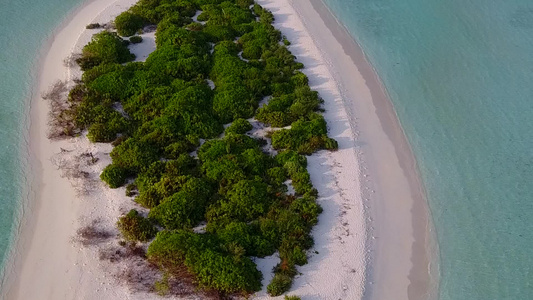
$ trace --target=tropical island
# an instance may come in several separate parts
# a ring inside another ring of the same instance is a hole
[[[298,267],[307,263],[306,251],[313,246],[311,231],[322,209],[317,203],[318,192],[311,183],[305,156],[322,149],[337,150],[337,142],[327,136],[327,125],[321,113],[323,100],[308,86],[308,78],[300,71],[303,67],[286,47],[291,42],[272,26],[273,14],[251,0],[190,0],[158,1],[142,0],[115,18],[116,32],[105,30],[95,35],[76,60],[84,72],[82,78],[69,92],[68,103],[52,116],[49,138],[57,139],[75,136],[86,130],[88,139],[96,143],[112,143],[111,162],[99,176],[113,189],[126,185],[126,194],[145,209],[132,210],[116,222],[124,240],[123,247],[147,248],[146,259],[160,269],[164,276],[155,289],[164,295],[171,280],[187,280],[217,296],[240,295],[245,296],[261,289],[262,276],[252,258],[269,256],[277,252],[281,260],[267,289],[271,296],[281,295],[289,289]],[[137,34],[149,25],[156,25],[156,50],[143,62],[131,62],[135,57],[128,49],[128,44],[143,42]],[[259,128],[263,136],[258,137],[249,133]]]
[[[322,1],[262,0],[246,1],[91,0],[80,5],[50,37],[42,52],[38,81],[31,104],[28,143],[28,200],[21,212],[21,222],[0,290],[1,299],[115,299],[120,300],[172,298],[187,299],[251,298],[261,300],[278,295],[276,299],[416,299],[432,287],[427,267],[432,265],[427,239],[431,229],[412,154],[381,82],[359,46]]]

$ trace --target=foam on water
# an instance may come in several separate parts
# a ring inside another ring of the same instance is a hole
[[[533,263],[533,231],[530,223],[533,215],[533,2],[526,0],[473,0],[469,1],[407,0],[325,0],[326,3],[362,46],[387,88],[400,120],[419,163],[437,233],[440,256],[440,277],[439,300],[469,299],[474,300],[533,299],[532,267]]]
[[[18,227],[18,219],[22,209],[21,203],[30,199],[29,185],[31,177],[28,173],[26,152],[28,131],[30,101],[36,80],[38,69],[38,57],[41,52],[41,47],[69,12],[82,3],[82,0],[0,0],[0,56],[0,227],[0,276],[9,252],[9,248]]]

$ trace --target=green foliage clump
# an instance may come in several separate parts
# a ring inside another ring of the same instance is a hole
[[[272,280],[267,287],[267,292],[272,296],[278,296],[289,290],[292,285],[292,277],[288,275],[278,273],[276,274],[275,274]]]
[[[290,129],[284,129],[277,131],[272,134],[272,144],[275,149],[286,149],[295,150],[299,153],[304,154],[311,154],[319,149],[337,150],[338,146],[337,142],[327,136],[327,132],[326,123],[322,116],[318,115],[314,115],[312,120],[308,121],[299,120],[293,123]]]
[[[125,11],[116,17],[114,21],[118,34],[122,36],[128,37],[133,35],[143,28],[144,24],[145,24],[145,20],[141,17],[128,11]]]
[[[125,183],[127,177],[127,173],[125,169],[124,169],[119,166],[112,164],[111,164],[104,168],[104,169],[100,176],[101,179],[109,185],[109,187],[113,188],[117,188],[121,186]]]
[[[129,39],[129,41],[133,44],[137,44],[142,42],[143,40],[144,39],[140,36],[131,36]]]
[[[234,133],[235,134],[244,134],[254,128],[253,127],[247,120],[240,118],[234,121],[227,129],[226,127],[225,133],[228,134]]]
[[[269,24],[273,23],[274,19],[274,18],[273,14],[269,11],[265,9],[261,6],[257,4],[254,4],[253,8],[254,14],[260,18],[261,23]]]
[[[270,100],[268,104],[262,107],[258,112],[257,117],[258,119],[275,127],[283,127],[288,125],[297,120],[308,120],[315,118],[316,114],[314,112],[318,110],[322,101],[316,92],[310,90],[307,84],[308,79],[303,73],[297,72],[290,78],[291,84],[286,87],[288,91],[294,91],[291,93],[283,94]],[[279,86],[276,88],[284,88]]]
[[[93,123],[89,128],[87,136],[90,141],[93,142],[109,142],[113,141],[116,137],[116,133],[109,131],[105,125],[101,123]]]
[[[302,299],[298,296],[292,295],[288,296],[290,295],[285,295],[284,300],[300,300]]]
[[[123,236],[127,240],[132,241],[136,241],[145,242],[153,238],[157,232],[157,231],[150,221],[146,219],[139,214],[137,210],[132,209],[129,213],[119,219],[117,226]]]
[[[177,186],[173,191],[177,191],[170,196],[162,200],[161,204],[154,207],[150,212],[149,216],[158,221],[158,223],[168,229],[190,228],[202,220],[205,213],[205,207],[212,193],[211,185],[204,180],[192,177],[188,179],[182,184]],[[155,188],[160,195],[164,193],[168,186],[159,184]],[[164,177],[160,183],[163,183]]]
[[[92,39],[82,50],[82,56],[76,60],[82,69],[83,70],[87,70],[99,65],[104,64],[123,63],[131,61],[135,58],[135,55],[130,52],[122,39],[115,33],[104,31],[97,34],[93,35]]]
[[[313,244],[311,232],[322,209],[317,203],[318,192],[313,187],[304,154],[310,154],[320,149],[336,149],[336,141],[328,137],[326,123],[320,115],[322,99],[309,88],[307,76],[300,71],[303,67],[286,47],[290,43],[272,26],[273,14],[250,0],[141,0],[130,9],[116,18],[119,34],[126,36],[135,34],[145,25],[156,24],[156,50],[143,62],[130,62],[134,58],[127,48],[127,42],[116,34],[105,31],[95,35],[78,60],[84,71],[81,82],[69,93],[70,111],[77,131],[88,130],[88,138],[93,142],[112,142],[112,163],[104,169],[100,177],[113,188],[125,185],[127,177],[136,180],[126,188],[127,195],[134,197],[137,203],[150,210],[146,219],[134,211],[121,218],[117,224],[127,239],[147,241],[153,237],[156,225],[162,229],[148,247],[147,258],[166,274],[156,286],[161,293],[169,290],[169,284],[185,274],[202,288],[218,292],[220,296],[246,296],[261,288],[261,275],[250,257],[264,257],[278,252],[281,259],[268,290],[274,296],[289,289],[298,266],[307,263],[307,251]],[[251,118],[274,127],[288,127],[271,133],[272,146],[280,151],[275,157],[262,150],[268,141],[246,135],[253,127],[246,119]],[[296,193],[288,196],[285,181],[291,181]],[[202,11],[198,18],[203,24],[191,20],[198,10]],[[270,100],[258,110],[259,103],[265,99]],[[132,36],[129,40],[134,44],[139,37]],[[207,84],[209,79],[215,84],[213,89]],[[230,123],[223,136],[224,125]]]
[[[113,164],[123,169],[128,171],[128,173],[137,174],[150,166],[150,164],[160,159],[160,152],[147,141],[140,140],[135,138],[130,138],[115,147],[111,152],[110,155],[113,160]]]
[[[195,275],[199,284],[204,287],[210,289],[215,289],[224,293],[231,293],[242,292],[251,293],[260,290],[260,282],[262,278],[262,274],[256,268],[254,263],[247,257],[234,255],[225,251],[219,247],[216,237],[206,234],[202,235],[198,235],[188,231],[176,230],[178,231],[163,231],[159,233],[154,241],[150,244],[147,254],[148,259],[156,264],[164,267],[171,273],[175,270],[179,270],[179,266],[185,266],[191,273]]]

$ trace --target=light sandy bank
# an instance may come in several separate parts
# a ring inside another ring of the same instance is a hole
[[[111,228],[117,218],[126,208],[112,201],[119,198],[118,191],[105,190],[103,185],[97,185],[90,196],[80,195],[80,189],[87,188],[87,183],[76,182],[63,177],[59,167],[68,163],[73,164],[72,159],[84,152],[91,151],[101,160],[88,171],[91,178],[97,177],[102,167],[110,161],[104,145],[89,145],[85,137],[66,141],[52,142],[47,139],[47,124],[48,104],[41,97],[57,80],[70,81],[80,75],[79,69],[65,67],[64,60],[74,52],[80,52],[82,46],[88,42],[95,31],[86,30],[85,25],[95,22],[106,23],[135,3],[135,0],[95,0],[87,3],[77,10],[69,19],[65,20],[59,30],[48,43],[49,49],[41,59],[41,67],[38,84],[31,103],[30,138],[29,146],[30,168],[33,177],[32,196],[22,217],[21,232],[16,243],[15,252],[7,269],[6,282],[2,289],[0,298],[5,299],[133,299],[126,288],[116,285],[110,275],[101,268],[96,250],[86,248],[74,240],[78,228],[89,221],[99,217]],[[153,38],[148,37],[147,43],[153,43]],[[136,53],[142,58],[148,54]],[[137,49],[138,53],[150,49]]]
[[[323,299],[362,299],[364,285],[366,258],[366,224],[362,194],[362,169],[359,163],[359,151],[355,133],[350,125],[350,119],[344,107],[343,96],[330,70],[329,66],[322,56],[320,49],[314,41],[313,33],[309,32],[306,24],[307,16],[299,17],[290,0],[257,0],[256,2],[272,12],[275,18],[274,26],[282,32],[291,43],[289,49],[305,67],[302,71],[308,76],[310,88],[319,92],[324,101],[324,116],[328,124],[328,134],[339,142],[339,150],[335,152],[321,151],[308,157],[308,168],[313,184],[319,193],[318,201],[323,210],[318,223],[313,230],[315,245],[310,251],[308,264],[297,268],[302,275],[296,277],[288,295],[297,295],[304,299],[318,300]],[[269,272],[274,263],[267,261],[266,266],[259,262],[260,269],[266,274],[264,284],[271,279]],[[259,299],[268,298],[264,289],[257,295]],[[308,1],[294,1],[304,6],[309,6]]]
[[[324,107],[330,135],[339,141],[339,152],[322,151],[308,157],[311,178],[320,195],[319,201],[324,210],[313,233],[316,243],[310,254],[309,264],[298,269],[303,275],[297,277],[289,294],[298,294],[304,299],[361,299],[364,295],[379,299],[415,299],[427,287],[427,277],[424,272],[428,265],[426,241],[429,226],[423,194],[419,187],[415,164],[393,110],[375,74],[351,39],[338,34],[347,34],[320,7],[320,1],[260,0],[260,4],[272,11],[277,19],[275,25],[293,43],[289,48],[307,68],[303,71],[309,76],[311,87],[319,92],[325,102]],[[31,121],[31,166],[35,177],[34,192],[36,196],[24,218],[22,234],[17,245],[17,254],[7,276],[12,279],[2,295],[5,299],[142,299],[158,298],[152,294],[131,294],[125,286],[115,284],[112,271],[102,266],[95,247],[84,248],[73,240],[77,229],[88,221],[99,218],[106,229],[116,234],[115,222],[118,216],[132,208],[133,202],[124,196],[124,189],[108,190],[98,179],[99,172],[109,161],[110,145],[92,145],[83,137],[59,143],[46,140],[48,105],[37,96],[33,101]],[[88,42],[93,32],[85,30],[86,24],[96,22],[105,23],[137,1],[133,0],[118,0],[114,2],[95,0],[78,11],[54,37],[48,53],[43,60],[38,95],[58,80],[70,80],[79,76],[79,70],[63,67],[63,60]],[[62,177],[57,162],[72,160],[88,150],[100,160],[95,165],[83,167],[90,175],[90,195],[78,195],[71,182]],[[267,283],[276,258],[257,260]],[[146,57],[153,47],[142,44],[133,50],[140,60]],[[268,298],[264,289],[256,298]],[[145,36],[146,43],[153,43],[153,36]],[[61,148],[68,150],[68,154],[62,153]]]
[[[297,0],[260,0],[259,3],[272,10],[276,18],[276,25],[293,43],[289,48],[306,67],[305,73],[309,76],[312,87],[318,91],[325,100],[326,118],[330,127],[330,134],[340,142],[340,153],[324,155],[335,162],[330,172],[336,175],[336,180],[345,181],[349,194],[341,187],[342,206],[337,195],[321,200],[325,209],[315,233],[318,248],[324,247],[330,250],[316,262],[311,260],[309,265],[302,268],[307,286],[303,295],[315,293],[317,299],[359,299],[359,293],[363,290],[363,298],[380,300],[387,299],[426,299],[435,288],[435,281],[432,261],[436,255],[427,204],[415,160],[387,94],[378,77],[359,46],[320,0],[301,1]],[[322,195],[327,197],[321,188],[327,180],[327,169],[320,169],[323,163],[315,161],[321,154],[310,157],[310,167],[315,170],[312,177]],[[344,223],[350,224],[351,233],[359,237],[350,245],[335,241],[333,231],[326,229],[341,228]],[[365,278],[353,278],[349,286],[340,288],[341,278],[350,278],[343,274],[346,264],[354,266],[357,273],[364,274]],[[350,214],[342,216],[345,203],[350,205]],[[355,289],[359,292],[341,295],[345,288]],[[364,228],[368,228],[367,242],[363,242]],[[306,269],[316,267],[316,274],[309,274]],[[365,260],[366,268],[356,264]],[[361,194],[364,213],[353,210],[361,210]],[[365,254],[359,248],[365,244]],[[364,216],[364,224],[358,224]]]

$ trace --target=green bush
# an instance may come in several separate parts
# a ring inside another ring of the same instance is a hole
[[[94,123],[89,127],[87,136],[90,141],[93,142],[110,142],[116,139],[116,133],[108,129],[106,125],[104,124],[98,123]]]
[[[302,299],[298,296],[292,295],[288,296],[290,295],[285,295],[284,300],[300,300]]]
[[[121,64],[126,62],[131,61],[135,58],[135,55],[131,54],[124,42],[116,33],[112,33],[107,31],[104,31],[97,34],[93,35],[92,39],[82,50],[82,56],[76,60],[82,69],[83,70],[87,70],[102,64],[110,64],[117,63]]]
[[[276,273],[273,278],[272,280],[267,287],[267,291],[270,296],[278,296],[289,290],[292,285],[292,278],[291,276],[279,273]]]
[[[320,149],[328,149],[335,150],[339,147],[336,141],[327,137],[327,132],[326,123],[322,116],[314,114],[310,121],[299,120],[293,123],[290,129],[284,129],[277,131],[272,134],[272,144],[275,149],[286,149],[295,150],[299,153],[308,155]]]
[[[108,184],[110,188],[117,188],[121,186],[125,183],[127,176],[127,172],[122,168],[116,165],[112,164],[111,164],[104,168],[104,169],[100,176],[101,179]]]
[[[145,242],[153,238],[157,232],[157,231],[150,221],[139,215],[138,211],[132,209],[129,213],[119,219],[117,223],[118,228],[125,239],[131,241],[138,241]]]
[[[143,40],[141,36],[133,36],[129,38],[129,41],[133,44],[137,44],[142,42]]]
[[[253,127],[247,120],[240,118],[232,122],[232,123],[227,129],[226,127],[225,133],[228,134],[234,133],[237,134],[244,134],[252,129],[253,129]]]
[[[316,200],[319,192],[312,187],[305,155],[321,149],[335,150],[338,146],[336,141],[328,137],[326,122],[320,115],[322,100],[317,93],[309,88],[309,78],[299,70],[303,67],[286,47],[290,43],[272,26],[273,14],[248,0],[142,0],[115,19],[120,35],[134,35],[146,24],[156,25],[156,50],[143,62],[131,62],[134,57],[127,48],[128,43],[135,43],[140,37],[134,36],[127,41],[114,33],[107,32],[97,33],[84,49],[78,62],[84,71],[82,79],[68,96],[77,130],[88,130],[88,138],[96,143],[113,141],[112,162],[100,175],[112,188],[124,185],[127,177],[136,180],[126,188],[127,195],[134,196],[137,203],[149,209],[149,218],[144,218],[134,211],[119,219],[117,224],[126,239],[147,241],[155,235],[154,223],[164,228],[148,246],[147,258],[166,275],[155,287],[164,294],[168,289],[168,278],[177,279],[186,272],[198,286],[223,297],[236,295],[244,298],[261,288],[261,275],[251,258],[268,256],[278,252],[282,262],[275,268],[275,276],[268,288],[269,293],[277,295],[289,289],[297,267],[307,262],[306,252],[313,244],[311,230],[317,222],[321,209]],[[261,140],[247,136],[252,127],[246,119],[251,118],[276,127],[292,126],[275,132]],[[280,153],[273,157],[262,150],[269,137]],[[287,195],[286,179],[292,180],[297,195]],[[197,19],[206,21],[205,26],[190,19],[199,10],[203,11]],[[257,110],[259,102],[269,96],[269,102]],[[205,223],[205,233],[191,229]],[[207,80],[214,81],[214,90],[209,87]],[[225,137],[219,138],[228,122]],[[123,110],[117,111],[118,103]]]
[[[198,235],[189,231],[177,230],[175,231],[163,231],[159,233],[156,238],[150,245],[147,252],[147,256],[152,262],[165,267],[170,273],[174,270],[180,270],[182,266],[186,266],[191,273],[196,277],[196,281],[203,287],[207,289],[215,289],[223,293],[251,293],[260,290],[262,275],[256,268],[255,264],[247,257],[235,256],[225,252],[218,247],[219,243],[215,236],[208,234]]]
[[[125,11],[116,17],[114,22],[119,35],[128,37],[133,35],[143,28],[145,21],[143,18],[128,11]]]
[[[150,188],[142,190],[139,194],[135,199],[135,201],[141,205],[146,208],[153,208],[157,206],[160,202],[162,198],[159,194],[155,188],[151,187]]]

